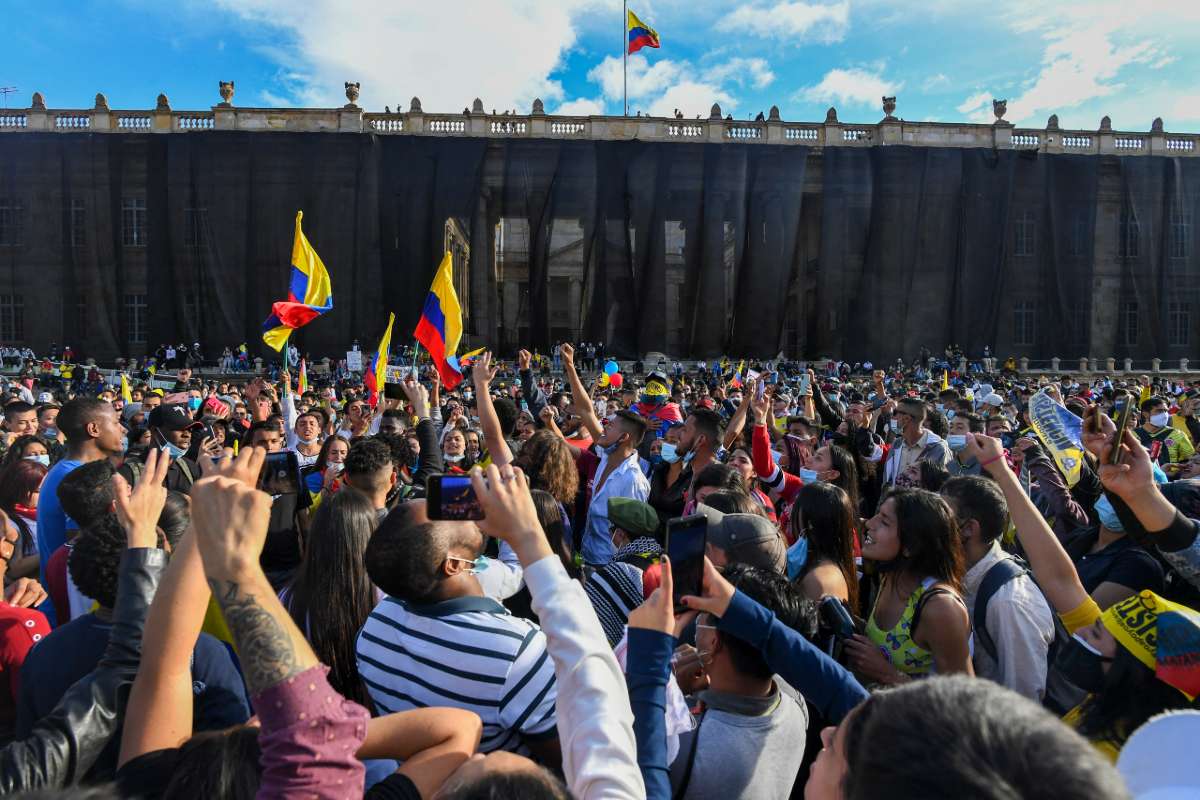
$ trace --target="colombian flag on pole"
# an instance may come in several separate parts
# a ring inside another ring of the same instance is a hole
[[[634,12],[627,10],[627,40],[628,54],[632,54],[644,47],[660,48],[660,42],[657,32],[641,21]]]
[[[364,376],[364,383],[368,390],[368,404],[373,409],[377,407],[386,378],[386,368],[388,364],[390,352],[390,342],[395,314],[389,312],[389,320],[385,331],[375,354]]]
[[[291,261],[292,267],[288,299],[273,304],[271,316],[263,323],[263,341],[278,352],[282,349],[292,330],[303,326],[333,307],[331,283],[330,277],[323,263],[304,235],[301,225],[302,211],[298,211],[296,217],[293,251]]]
[[[123,372],[120,376],[120,393],[122,400],[126,403],[131,403],[133,402],[129,383],[126,374]]]
[[[462,313],[453,283],[451,254],[447,251],[434,278],[418,324],[413,335],[428,351],[438,371],[446,390],[452,390],[463,380],[455,358],[462,333]]]

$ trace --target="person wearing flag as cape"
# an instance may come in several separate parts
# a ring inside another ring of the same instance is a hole
[[[645,387],[641,391],[638,402],[633,405],[632,410],[649,421],[651,427],[659,438],[665,435],[666,430],[672,425],[684,421],[678,404],[670,401],[671,382],[664,372],[656,370],[647,375]]]

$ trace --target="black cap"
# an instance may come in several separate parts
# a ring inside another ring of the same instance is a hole
[[[161,430],[174,431],[188,430],[202,427],[202,423],[193,419],[187,406],[176,404],[174,405],[161,405],[153,409],[149,416],[148,423],[149,427]]]

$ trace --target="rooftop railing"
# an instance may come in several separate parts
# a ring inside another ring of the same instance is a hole
[[[842,122],[831,107],[823,123],[782,120],[777,107],[748,120],[736,120],[714,104],[708,116],[688,119],[677,112],[673,117],[559,116],[545,114],[541,101],[535,101],[529,114],[486,112],[480,100],[457,114],[425,113],[418,98],[413,98],[407,111],[369,112],[357,105],[358,84],[347,84],[347,105],[335,108],[257,108],[232,105],[232,83],[221,83],[222,102],[204,111],[174,111],[161,93],[153,110],[111,110],[101,93],[92,109],[49,109],[39,92],[28,109],[0,110],[0,132],[118,133],[135,134],[186,133],[197,131],[282,131],[371,133],[379,135],[473,137],[505,139],[536,138],[798,145],[813,147],[865,147],[897,145],[1035,150],[1050,153],[1182,156],[1200,156],[1200,134],[1165,132],[1159,118],[1148,132],[1113,131],[1106,116],[1095,131],[1059,129],[1057,116],[1051,116],[1044,128],[1017,128],[1003,119],[1004,102],[994,102],[996,119],[992,124],[907,121],[894,116],[896,98],[884,98],[884,118],[876,123]]]

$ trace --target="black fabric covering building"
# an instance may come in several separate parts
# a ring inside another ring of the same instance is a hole
[[[796,145],[655,143],[296,133],[194,132],[185,134],[6,134],[0,137],[0,199],[10,215],[0,228],[0,293],[24,299],[21,344],[70,343],[99,359],[141,351],[166,341],[201,340],[210,354],[244,341],[261,351],[260,323],[285,290],[295,211],[303,208],[305,231],[332,274],[335,310],[296,335],[299,345],[315,354],[335,354],[356,337],[371,348],[390,309],[397,313],[396,342],[411,331],[443,249],[447,217],[471,238],[466,330],[476,344],[516,343],[500,306],[505,275],[497,271],[495,226],[502,219],[521,219],[528,226],[527,287],[518,323],[542,350],[565,331],[552,323],[556,227],[580,230],[578,325],[567,332],[626,356],[657,349],[679,356],[754,355],[833,356],[881,361],[955,343],[974,353],[988,343],[999,356],[1188,357],[1200,338],[1196,214],[1200,199],[1200,158],[1049,155],[1013,150],[846,146],[814,150]],[[130,198],[143,198],[140,239],[129,231],[140,208]],[[146,311],[141,323],[128,298],[144,296]]]

